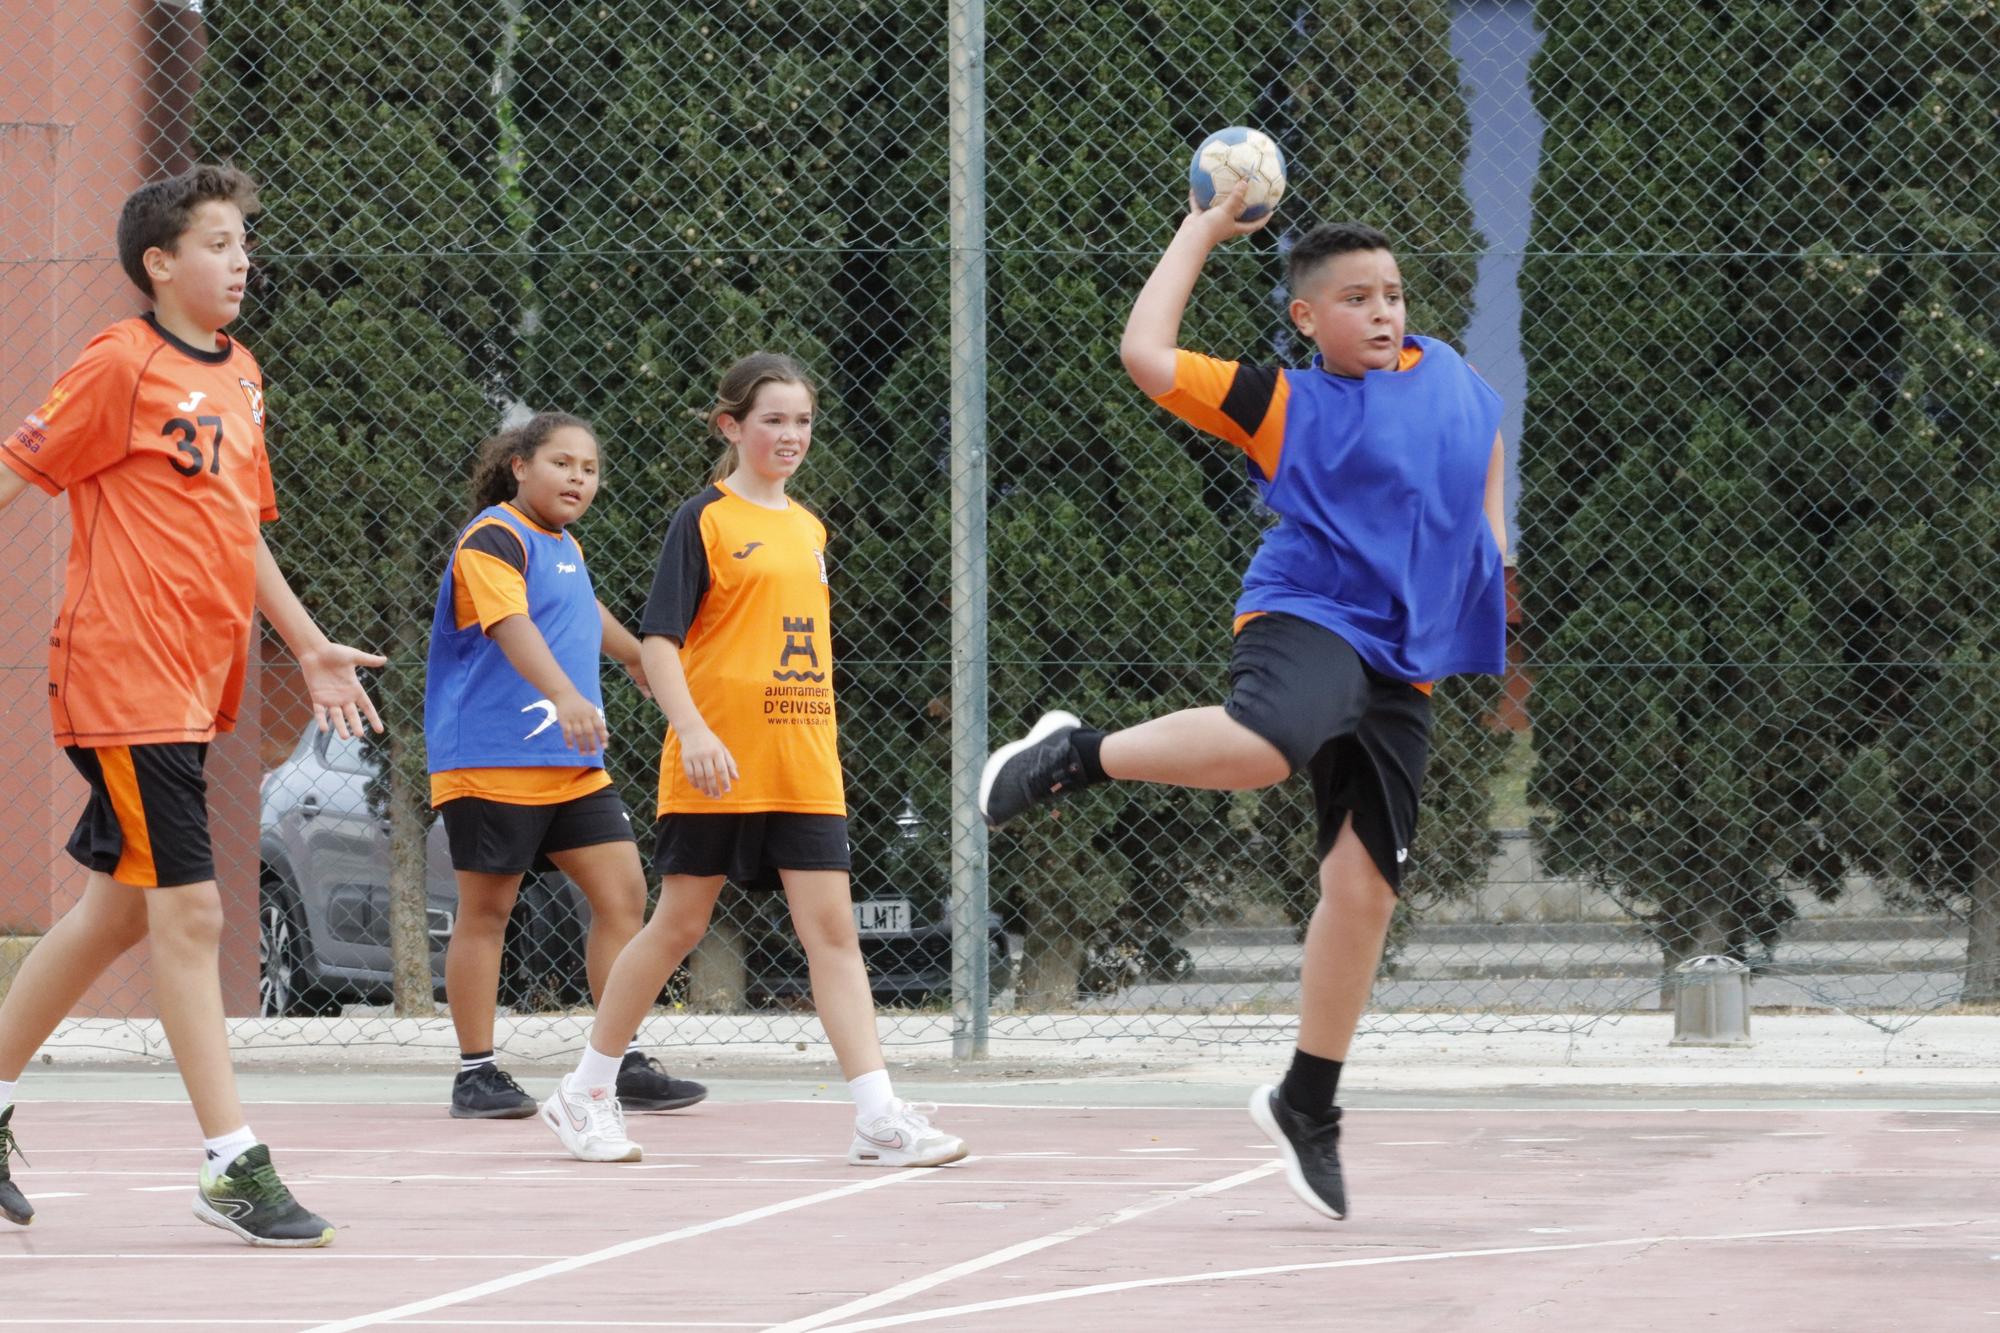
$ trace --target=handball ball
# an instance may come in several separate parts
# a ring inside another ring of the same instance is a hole
[[[1270,212],[1283,196],[1286,180],[1283,156],[1273,139],[1258,130],[1239,126],[1220,130],[1208,136],[1195,151],[1188,178],[1197,206],[1206,210],[1219,197],[1226,197],[1240,178],[1249,181],[1241,221],[1256,221]]]

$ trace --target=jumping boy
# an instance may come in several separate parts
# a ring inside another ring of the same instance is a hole
[[[233,167],[203,166],[137,190],[124,204],[116,232],[120,263],[155,309],[99,333],[0,452],[0,508],[30,486],[70,496],[71,536],[63,599],[51,636],[49,697],[56,739],[91,791],[67,849],[90,873],[82,897],[29,953],[0,1007],[0,1215],[25,1226],[34,1212],[8,1174],[14,1088],[30,1058],[108,965],[142,939],[149,941],[159,1016],[206,1142],[193,1213],[255,1246],[308,1247],[330,1243],[333,1227],[294,1201],[244,1117],[230,1062],[218,963],[222,916],[210,840],[203,769],[210,740],[237,722],[255,604],[299,660],[319,724],[348,736],[382,724],[354,671],[385,659],[327,641],[287,584],[259,530],[278,515],[264,441],[265,402],[262,373],[248,350],[220,330],[239,315],[248,269],[244,217],[257,209],[254,183]]]
[[[1505,654],[1503,474],[1499,398],[1446,343],[1406,335],[1402,279],[1386,236],[1361,224],[1322,224],[1298,242],[1288,258],[1289,315],[1319,352],[1306,370],[1250,366],[1176,348],[1180,322],[1201,267],[1215,244],[1265,225],[1241,222],[1243,186],[1205,211],[1193,207],[1138,296],[1121,339],[1121,360],[1135,383],[1166,410],[1243,450],[1265,503],[1279,516],[1247,570],[1237,604],[1228,701],[1223,706],[1185,710],[1112,734],[1083,727],[1067,712],[1046,713],[1025,738],[993,753],[981,778],[981,814],[996,828],[1040,802],[1110,778],[1215,790],[1263,789],[1305,770],[1315,798],[1320,897],[1304,938],[1298,1045],[1283,1083],[1253,1092],[1249,1112],[1284,1155],[1291,1187],[1311,1207],[1338,1220],[1348,1211],[1338,1157],[1337,1081],[1373,982],[1414,830],[1430,726],[1429,683],[1452,673],[1501,673]]]

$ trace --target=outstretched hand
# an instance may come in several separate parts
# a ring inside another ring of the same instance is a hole
[[[336,731],[341,738],[350,739],[363,733],[363,718],[378,735],[385,727],[356,673],[357,667],[380,668],[386,665],[386,657],[339,644],[328,643],[323,649],[302,656],[300,663],[317,724],[321,731]]]

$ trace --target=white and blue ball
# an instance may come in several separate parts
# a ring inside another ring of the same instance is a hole
[[[1282,198],[1287,180],[1282,153],[1270,136],[1252,128],[1237,126],[1211,133],[1195,151],[1189,173],[1189,183],[1197,207],[1208,209],[1217,197],[1225,197],[1241,179],[1249,182],[1240,221],[1256,221],[1270,212]]]

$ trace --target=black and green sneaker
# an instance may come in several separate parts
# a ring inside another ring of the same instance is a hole
[[[334,1226],[302,1207],[276,1175],[267,1146],[258,1143],[237,1157],[219,1177],[204,1169],[192,1211],[198,1219],[232,1233],[255,1247],[318,1247],[332,1242]]]
[[[26,1161],[25,1154],[21,1153],[10,1126],[14,1107],[10,1105],[0,1112],[0,1216],[17,1225],[27,1225],[31,1223],[35,1210],[11,1179],[9,1157],[19,1154]]]

